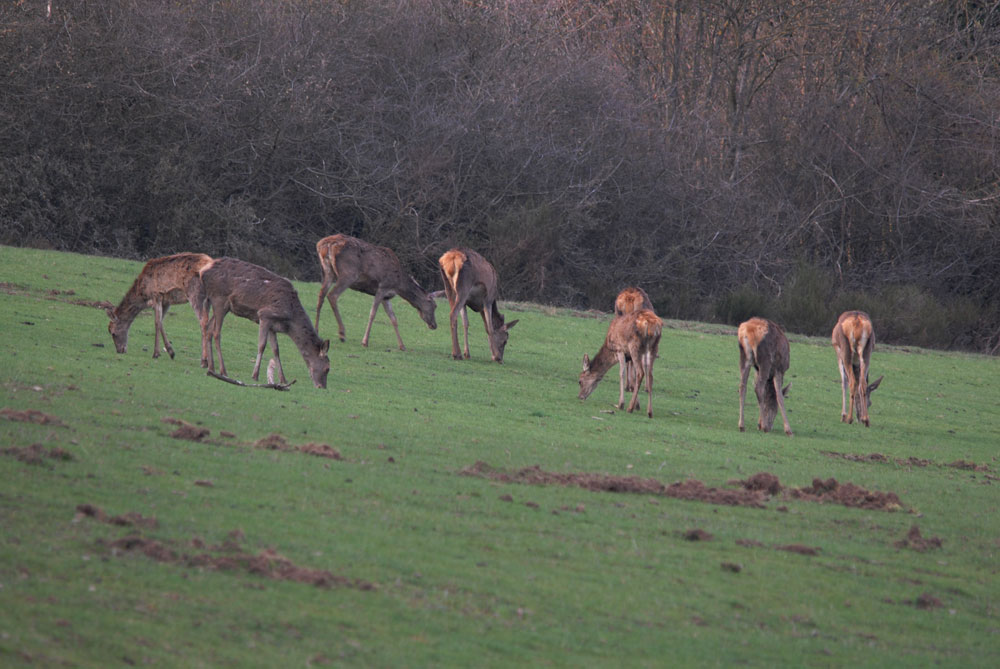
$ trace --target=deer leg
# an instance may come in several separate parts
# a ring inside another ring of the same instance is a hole
[[[494,332],[490,310],[484,305],[481,314],[487,335],[489,347],[491,352],[491,358],[493,361],[497,361],[499,356],[494,341]]]
[[[868,406],[867,398],[868,370],[866,361],[863,353],[859,352],[859,361],[860,369],[857,378],[857,412],[858,420],[869,428],[870,424],[867,410]]]
[[[653,369],[654,358],[651,352],[646,352],[643,357],[646,370],[646,388],[648,396],[647,401],[647,414],[649,418],[652,418],[652,399]],[[637,381],[637,390],[638,388],[638,379]]]
[[[228,376],[224,363],[221,348],[221,331],[222,323],[227,311],[218,309],[213,306],[214,315],[212,321],[212,338],[214,341],[215,349],[218,354],[220,366],[220,374],[223,376]],[[214,371],[214,363],[210,358],[210,370]]]
[[[777,401],[784,423],[784,430],[787,436],[793,436],[793,433],[790,427],[783,401],[784,393],[781,387],[783,376],[783,374],[775,374],[772,380],[774,387]]]
[[[848,424],[853,423],[855,411],[860,411],[860,407],[856,403],[856,396],[858,388],[858,383],[857,376],[854,370],[853,364],[845,366],[849,388],[848,392],[849,398],[849,402],[847,414],[847,420]]]
[[[201,365],[204,369],[208,364],[208,356],[205,337],[205,325],[207,318],[208,305],[201,287],[202,285],[200,280],[196,278],[189,282],[187,289],[188,300],[197,317],[202,335],[202,342]]]
[[[158,358],[160,355],[160,342],[161,322],[163,307],[162,302],[158,299],[153,301],[154,327],[154,345],[153,358]],[[164,341],[166,339],[164,335]]]
[[[266,337],[266,341],[270,343],[271,348],[278,374],[280,383],[285,385],[287,382],[283,373],[283,369],[281,364],[276,333],[274,330],[269,327]],[[263,346],[260,346],[253,376],[255,382],[258,378],[257,374],[262,361]],[[271,382],[270,377],[267,381]]]
[[[739,418],[738,427],[741,432],[745,431],[744,417],[744,413],[746,389],[752,360],[745,353],[741,345],[740,368],[741,375],[739,387]]]
[[[636,374],[636,378],[632,393],[632,397],[628,407],[628,412],[631,413],[638,407],[638,397],[641,390],[641,384],[644,375],[644,371],[638,364],[638,362],[634,357],[632,363],[636,366],[635,372]]]
[[[318,331],[318,326],[324,299],[327,295],[334,280],[333,272],[328,269],[326,261],[321,258],[322,277],[322,281],[317,304],[316,316],[314,324],[314,328]]]
[[[370,312],[369,318],[366,329],[361,342],[363,347],[368,347],[370,333],[374,319],[376,316],[379,304],[381,300],[380,294],[377,292],[374,297],[373,303]]]
[[[625,405],[624,398],[626,390],[627,364],[625,360],[625,354],[620,352],[616,354],[619,366],[619,398],[616,407],[619,409],[623,409]],[[631,412],[633,408],[631,405],[628,412]]]
[[[257,381],[259,377],[259,371],[262,361],[262,357],[270,336],[271,322],[268,318],[261,318],[259,324],[258,349],[252,374],[253,380]]]
[[[847,407],[848,383],[847,371],[846,373],[844,362],[842,360],[838,360],[838,369],[840,374],[842,385],[842,411],[841,418],[842,422],[848,422]]]
[[[406,349],[404,345],[398,328],[398,324],[396,316],[390,302],[391,298],[385,298],[382,302],[383,308],[389,319],[395,331],[397,338],[400,351],[405,351]]]
[[[174,359],[175,353],[170,342],[167,337],[163,324],[164,317],[165,317],[169,308],[169,303],[162,303],[162,308],[159,315],[159,331],[165,348],[171,359]]]
[[[460,310],[464,316],[464,305],[459,305],[456,301],[451,304],[449,319],[452,343],[452,355],[453,359],[458,360],[462,359],[461,353],[459,348],[458,335],[458,322]]]
[[[465,359],[470,359],[469,342],[468,338],[469,322],[467,313],[467,309],[463,304],[461,315],[464,331],[464,350],[463,354]]]
[[[342,293],[346,291],[349,286],[349,282],[342,279],[340,279],[327,296],[329,302],[333,311],[338,324],[338,335],[341,342],[346,342],[346,337],[345,330],[343,322],[337,306],[337,300]]]

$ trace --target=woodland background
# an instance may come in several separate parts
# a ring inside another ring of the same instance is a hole
[[[0,3],[0,243],[142,259],[184,250],[239,256],[296,279],[317,280],[316,240],[339,231],[392,247],[423,285],[438,288],[436,257],[455,244],[469,245],[491,259],[501,275],[503,298],[608,310],[619,288],[641,284],[665,317],[734,323],[753,314],[771,316],[796,333],[827,334],[840,310],[859,307],[872,313],[880,341],[1000,353],[1000,190],[997,153],[1000,125],[1000,2],[953,0],[10,0]]]

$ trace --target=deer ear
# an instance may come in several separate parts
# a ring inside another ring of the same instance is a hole
[[[585,372],[589,371],[591,363],[591,362],[588,355],[584,353],[583,358],[583,371]]]
[[[877,389],[882,381],[885,375],[879,377],[876,381],[870,384],[867,389],[867,392],[870,393]]]
[[[791,385],[790,381],[782,390],[782,396],[787,397]]]
[[[328,339],[323,342],[320,348],[321,355],[327,355],[330,347],[330,340]]]
[[[114,312],[113,308],[109,307],[106,307],[106,312],[109,318],[113,321],[117,321],[118,319]]]
[[[516,325],[519,321],[519,319],[515,319],[515,320],[508,323],[504,325],[504,330],[508,331]]]

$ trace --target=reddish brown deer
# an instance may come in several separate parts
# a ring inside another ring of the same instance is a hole
[[[744,407],[747,382],[751,365],[757,370],[755,389],[759,405],[758,429],[767,432],[771,430],[778,408],[782,416],[786,435],[793,436],[787,417],[783,399],[787,394],[789,386],[781,387],[784,373],[788,370],[790,358],[788,340],[781,327],[772,321],[760,318],[751,318],[739,326],[737,335],[740,349],[739,430],[744,431]]]
[[[633,286],[624,288],[615,299],[614,312],[616,317],[643,309],[655,311],[648,295],[642,288]],[[635,388],[636,372],[635,364],[631,359],[627,359],[625,367],[626,391],[630,392]]]
[[[647,415],[652,418],[652,371],[662,333],[662,321],[651,309],[640,310],[614,318],[609,327],[604,343],[592,361],[585,353],[583,359],[583,370],[579,376],[580,391],[578,397],[583,400],[588,397],[608,370],[617,363],[619,367],[620,393],[617,407],[624,408],[626,360],[630,359],[636,366],[637,377],[634,386],[632,398],[627,411],[632,413],[638,405],[638,397],[642,381],[645,377],[648,396],[647,405]]]
[[[280,332],[288,335],[296,345],[308,367],[314,386],[325,389],[330,365],[328,355],[330,340],[321,340],[309,319],[290,281],[262,267],[232,258],[222,258],[213,261],[201,271],[202,327],[203,348],[208,348],[208,367],[214,372],[214,358],[211,347],[212,340],[219,357],[221,375],[227,376],[222,356],[220,338],[223,319],[231,311],[236,315],[259,323],[258,350],[252,376],[257,381],[265,347],[270,342],[281,383],[286,383],[280,360],[276,334]],[[213,315],[208,319],[209,307]]]
[[[492,359],[501,364],[510,331],[519,320],[506,323],[496,304],[498,297],[498,276],[494,268],[483,256],[469,249],[455,248],[442,255],[439,260],[443,282],[450,307],[449,317],[452,343],[452,357],[460,361],[463,356],[458,347],[457,322],[460,314],[464,327],[464,359],[470,358],[468,339],[468,319],[466,307],[478,312],[482,315],[490,346]]]
[[[199,271],[213,259],[207,255],[198,253],[180,253],[149,260],[117,307],[106,310],[110,319],[108,328],[118,353],[126,353],[129,330],[136,316],[146,307],[152,307],[154,312],[154,342],[153,359],[160,356],[160,337],[167,353],[173,360],[175,353],[163,329],[163,317],[167,312],[169,306],[189,301],[201,321],[201,305],[197,300]],[[207,365],[207,352],[202,350],[202,367]]]
[[[842,383],[842,422],[852,423],[856,411],[857,417],[866,427],[870,425],[868,410],[871,404],[871,393],[877,389],[884,377],[880,376],[874,383],[868,384],[870,359],[875,343],[874,329],[870,317],[866,313],[859,311],[848,311],[841,314],[832,332],[832,343],[838,357],[838,366]],[[850,394],[850,409],[847,399]]]
[[[336,234],[319,240],[316,246],[322,272],[322,283],[317,306],[315,325],[317,331],[324,298],[327,296],[338,324],[338,332],[341,342],[345,341],[345,330],[337,305],[337,298],[349,288],[375,297],[361,345],[368,347],[370,332],[380,303],[383,307],[395,331],[400,351],[406,350],[400,335],[396,317],[390,303],[391,298],[397,295],[415,307],[430,329],[436,329],[435,311],[436,303],[429,293],[423,290],[413,277],[406,274],[394,252],[388,248],[374,245],[356,238],[340,234]]]

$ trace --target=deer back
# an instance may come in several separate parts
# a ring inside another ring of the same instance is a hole
[[[870,359],[870,355],[875,343],[874,329],[870,317],[863,311],[847,311],[840,315],[832,333],[832,343],[844,363],[856,368],[860,366],[859,354],[863,356],[866,362]]]
[[[765,366],[773,371],[786,372],[789,366],[789,345],[786,335],[781,327],[772,321],[762,318],[754,317],[740,324],[737,334],[742,353],[752,361],[755,368],[760,370],[761,366]]]
[[[653,311],[653,307],[647,293],[641,288],[633,286],[623,289],[616,298],[614,308],[615,315],[619,316],[637,311],[641,309],[645,309]]]
[[[457,300],[477,312],[488,306],[492,311],[498,296],[498,276],[493,266],[480,254],[472,250],[464,248],[456,248],[448,251],[438,259],[449,300],[453,305]],[[496,322],[497,311],[493,317]],[[499,324],[503,324],[501,316]]]
[[[271,318],[283,320],[308,319],[295,290],[290,281],[258,265],[232,258],[219,258],[203,269],[200,275],[206,296],[213,304],[226,305],[228,309],[238,316],[259,322],[259,313],[265,308]]]

